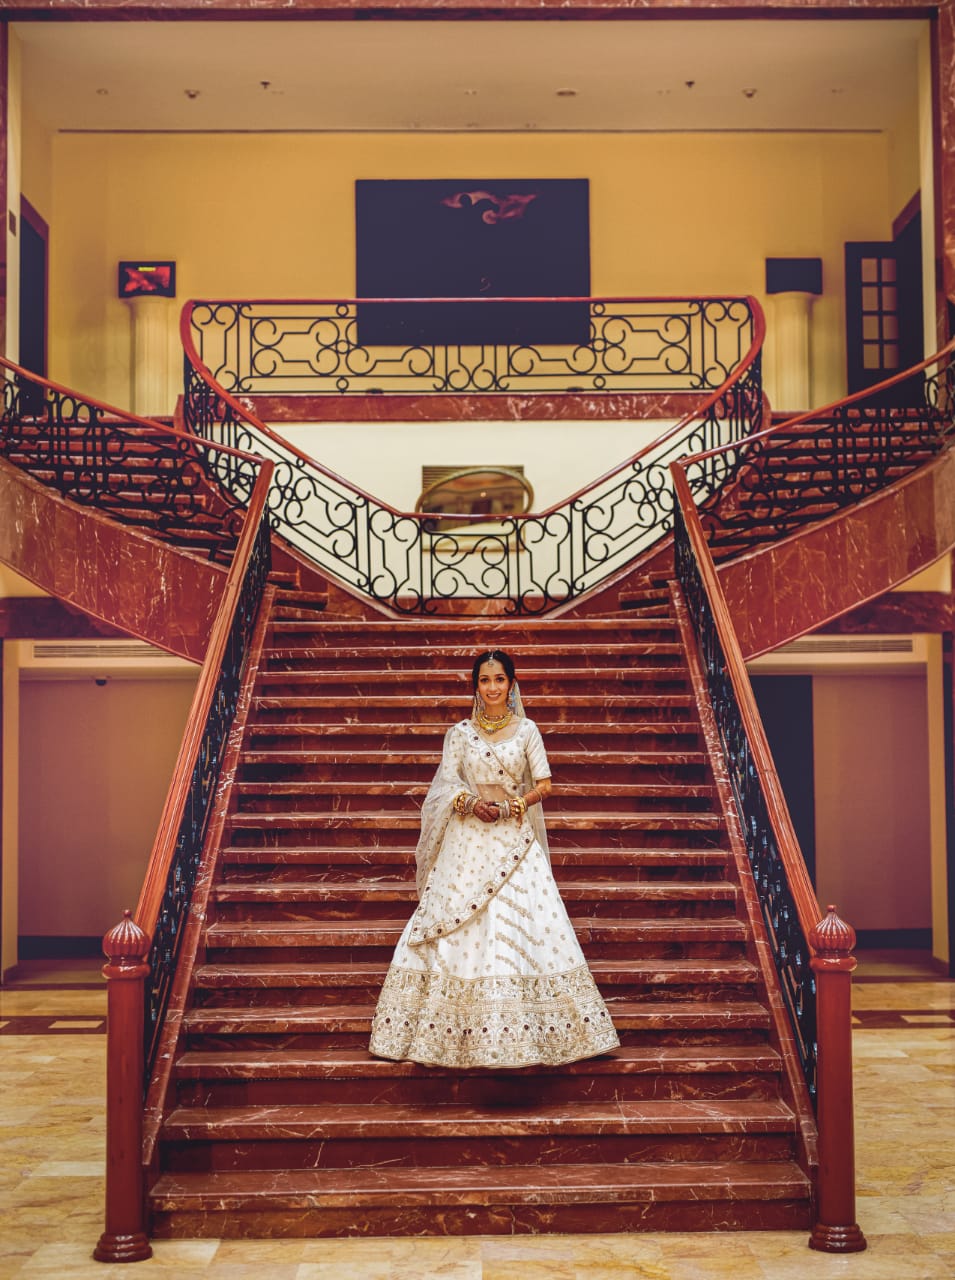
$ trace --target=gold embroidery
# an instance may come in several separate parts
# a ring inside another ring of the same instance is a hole
[[[461,979],[448,975],[393,968],[386,979],[373,1023],[370,1051],[380,1057],[460,1068],[478,1066],[513,1068],[537,1064],[558,1065],[610,1051],[619,1044],[608,1011],[585,965],[567,972],[537,976],[497,975],[489,978]]]

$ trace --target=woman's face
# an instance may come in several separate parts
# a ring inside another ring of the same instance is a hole
[[[496,660],[488,660],[479,667],[477,690],[483,700],[488,711],[498,715],[504,714],[511,685],[503,665]]]

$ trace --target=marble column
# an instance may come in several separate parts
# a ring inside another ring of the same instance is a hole
[[[812,379],[810,333],[810,321],[813,292],[788,291],[774,294],[771,299],[775,369],[775,393],[773,399],[773,409],[789,412],[805,411],[812,408]]]
[[[174,407],[169,403],[170,347],[169,334],[174,318],[171,310],[175,305],[173,300],[151,296],[141,296],[126,300],[131,312],[132,333],[131,352],[131,406],[134,413],[141,416],[169,415]]]

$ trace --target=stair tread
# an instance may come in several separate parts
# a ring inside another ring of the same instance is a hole
[[[261,988],[288,986],[361,986],[381,983],[387,971],[388,962],[359,962],[344,960],[339,962],[206,964],[196,967],[195,982],[202,989]],[[745,959],[686,959],[628,960],[593,959],[588,966],[597,982],[644,981],[675,979],[720,983],[729,981],[750,984],[759,978],[759,969]]]
[[[729,1192],[758,1200],[808,1196],[810,1180],[794,1161],[753,1161],[739,1162],[637,1162],[624,1164],[490,1165],[440,1166],[427,1168],[400,1166],[270,1171],[234,1171],[163,1173],[149,1191],[154,1209],[207,1208],[213,1210],[275,1207],[279,1208],[355,1206],[398,1205],[539,1203],[545,1196],[548,1203],[591,1203],[608,1198],[623,1203],[630,1199],[654,1201],[692,1197],[693,1201],[726,1198]]]
[[[274,1138],[345,1137],[451,1137],[575,1133],[793,1132],[796,1120],[790,1107],[780,1099],[750,1100],[649,1099],[536,1105],[531,1113],[517,1108],[388,1103],[371,1105],[331,1103],[205,1107],[176,1107],[162,1126],[167,1137],[174,1140],[188,1137],[249,1140]]]
[[[360,896],[366,900],[418,902],[418,894],[414,883],[356,877],[346,881],[303,881],[227,882],[216,885],[212,891],[215,901],[236,902],[263,900],[296,901],[350,899]],[[722,881],[687,882],[677,881],[608,881],[570,880],[561,884],[561,895],[566,902],[597,896],[607,899],[662,899],[735,901],[738,895],[735,884]]]
[[[432,1077],[437,1073],[458,1077],[456,1069],[428,1067],[409,1061],[396,1062],[371,1056],[366,1050],[346,1047],[307,1049],[188,1050],[176,1060],[175,1071],[179,1079],[271,1079],[287,1075],[296,1078]],[[669,1070],[691,1073],[757,1071],[779,1073],[782,1059],[775,1049],[765,1045],[724,1044],[711,1046],[663,1045],[648,1046],[626,1045],[596,1058],[554,1067],[540,1066],[522,1069],[520,1075],[652,1074]],[[487,1074],[496,1077],[494,1068],[486,1068]]]
[[[420,830],[420,816],[418,811],[353,811],[313,812],[301,810],[284,812],[274,811],[235,812],[229,815],[228,822],[234,828],[250,828],[266,831],[276,828],[292,828],[379,829],[385,826],[392,830]],[[665,813],[637,813],[607,808],[599,812],[560,812],[548,807],[548,829],[569,830],[616,829],[619,833],[625,830],[661,830],[668,829],[719,830],[722,825],[721,816],[716,812],[700,811]]]
[[[383,945],[395,945],[407,920],[376,919],[372,920],[297,921],[297,920],[216,922],[207,927],[205,937],[209,946],[301,945],[360,945],[369,937],[381,937]],[[617,934],[629,939],[661,937],[672,940],[740,940],[746,936],[746,925],[734,917],[719,918],[609,917],[603,918],[571,918],[575,932],[582,943],[597,937],[603,938]]]
[[[440,750],[399,751],[384,749],[319,749],[304,748],[261,748],[243,751],[242,759],[244,763],[378,764],[414,763],[434,767],[441,761]],[[701,765],[707,763],[707,756],[702,751],[685,751],[663,749],[650,752],[608,751],[594,750],[587,753],[585,764],[634,766],[647,765]],[[547,757],[552,764],[581,765],[579,751],[550,750]]]
[[[256,864],[261,862],[288,864],[303,862],[324,866],[358,861],[374,865],[378,862],[384,865],[413,867],[415,862],[414,842],[410,842],[403,848],[385,848],[361,845],[345,846],[261,846],[222,845],[221,854],[226,862]],[[686,864],[698,866],[723,866],[729,864],[730,854],[722,849],[667,849],[581,848],[565,849],[551,842],[550,853],[552,866],[589,864],[633,867],[664,866]]]
[[[184,1016],[184,1026],[189,1032],[206,1031],[273,1034],[289,1031],[305,1033],[334,1028],[346,1028],[369,1034],[374,1004],[337,1004],[291,1005],[284,1002],[275,1006],[262,1004],[254,1007],[204,1005],[189,1010]],[[696,1026],[713,1027],[736,1025],[761,1028],[769,1026],[769,1013],[765,1006],[753,1000],[719,1001],[686,999],[682,1000],[638,1001],[616,1000],[609,1006],[614,1024],[620,1029],[653,1025],[676,1027]]]
[[[237,795],[267,794],[281,796],[399,796],[424,797],[431,781],[348,780],[343,777],[332,780],[241,780],[232,785]],[[557,798],[548,801],[548,813],[553,812],[561,799],[572,796],[623,797],[705,797],[713,795],[715,790],[711,784],[654,782],[641,783],[603,782],[561,782]]]

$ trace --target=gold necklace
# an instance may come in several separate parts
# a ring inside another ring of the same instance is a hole
[[[494,733],[505,727],[513,717],[513,713],[509,709],[505,711],[503,715],[496,719],[489,718],[483,710],[478,709],[475,716],[478,726],[487,733]]]

